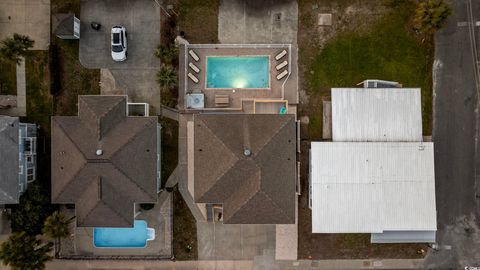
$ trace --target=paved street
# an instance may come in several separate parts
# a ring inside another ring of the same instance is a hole
[[[479,33],[479,28],[475,23],[480,20],[480,1],[471,1],[473,5],[470,10],[469,0],[460,0],[453,3],[454,13],[451,17],[447,28],[438,32],[436,43],[436,58],[434,66],[434,86],[435,90],[433,139],[435,144],[436,192],[437,200],[438,222],[437,242],[441,245],[441,250],[431,252],[427,258],[426,267],[430,269],[449,268],[462,269],[466,266],[475,266],[480,267],[480,253],[478,245],[480,241],[480,233],[478,227],[478,222],[479,206],[479,181],[475,174],[479,158],[475,148],[477,135],[475,131],[479,128],[478,115],[478,98],[476,84],[479,78],[475,74],[478,70],[474,66],[478,58],[475,52],[480,46]]]

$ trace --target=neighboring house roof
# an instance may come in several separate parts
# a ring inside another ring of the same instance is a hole
[[[332,137],[333,141],[393,141],[402,142],[422,141],[421,93],[419,88],[333,88],[331,92],[332,97]]]
[[[375,143],[333,142],[312,142],[311,147],[312,223],[312,233],[380,233],[386,231],[436,231],[436,215],[434,169],[434,148],[432,142],[404,142],[400,143],[390,142]]]
[[[19,117],[0,116],[0,155],[1,159],[0,164],[0,204],[13,204],[18,203],[19,197]]]
[[[127,100],[126,96],[78,96],[78,116],[56,116],[52,118],[52,203],[76,203],[76,216],[78,226],[93,227],[125,227],[133,225],[134,215],[134,203],[152,203],[157,201],[157,117],[128,117],[126,112]]]
[[[55,35],[65,36],[68,35],[73,35],[74,33],[74,25],[75,15],[72,13],[57,13],[52,16],[52,28]]]
[[[194,196],[196,203],[223,203],[223,217],[224,223],[237,224],[290,224],[295,223],[296,149],[296,124],[294,115],[228,114],[201,114],[194,117]],[[247,149],[251,151],[251,155],[244,155]]]

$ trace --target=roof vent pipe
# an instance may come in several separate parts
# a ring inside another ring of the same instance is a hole
[[[103,154],[103,150],[99,149],[96,150],[96,155],[99,156],[101,156]]]
[[[244,155],[247,156],[251,156],[251,150],[249,149],[245,149],[244,151]]]

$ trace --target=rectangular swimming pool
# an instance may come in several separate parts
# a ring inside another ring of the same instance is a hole
[[[98,248],[142,248],[146,247],[148,241],[155,239],[155,230],[151,228],[147,228],[147,223],[143,220],[134,220],[134,228],[94,228],[94,246]]]
[[[243,56],[239,57],[229,56],[230,57],[208,56],[207,61],[206,88],[218,88],[222,89],[239,88],[254,88],[252,89],[266,88],[270,88],[269,63],[269,56]]]

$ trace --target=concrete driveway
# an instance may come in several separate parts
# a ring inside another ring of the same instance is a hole
[[[198,260],[251,260],[256,256],[264,255],[266,252],[275,253],[275,238],[276,234],[275,225],[247,225],[227,224],[215,223],[197,222],[198,256]]]
[[[81,4],[81,32],[79,56],[81,64],[88,68],[103,68],[126,69],[136,68],[139,69],[158,68],[160,64],[157,58],[153,57],[154,51],[160,41],[160,7],[152,0],[126,0],[122,1],[112,0],[83,0]],[[122,25],[126,27],[128,36],[127,38],[128,52],[127,61],[118,63],[112,60],[110,44],[111,40],[110,34],[111,28],[116,25]],[[89,24],[94,21],[103,25],[99,31],[93,30]]]
[[[218,27],[218,34],[220,43],[289,43],[296,44],[297,40],[298,12],[298,5],[296,1],[292,0],[266,0],[262,1],[254,0],[222,0],[219,8]]]
[[[33,50],[46,50],[50,42],[50,0],[0,0],[0,39],[4,39],[6,37],[11,37],[15,33],[27,35],[35,41]]]

